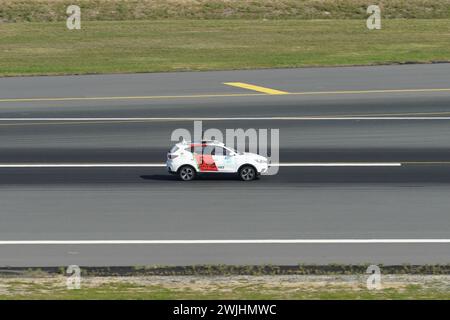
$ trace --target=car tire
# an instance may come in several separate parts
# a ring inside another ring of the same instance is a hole
[[[178,175],[181,181],[189,181],[194,180],[196,176],[196,172],[194,168],[193,167],[189,165],[184,165],[186,166],[182,166],[178,171]]]
[[[241,180],[246,181],[251,181],[256,179],[257,177],[257,172],[255,168],[253,166],[249,165],[243,165],[239,170],[239,176]]]

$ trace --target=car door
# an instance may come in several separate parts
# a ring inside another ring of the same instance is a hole
[[[234,157],[228,149],[218,146],[217,145],[214,149],[213,154],[213,158],[219,172],[234,172],[235,170],[235,161]]]
[[[218,172],[219,170],[217,166],[216,162],[213,156],[214,154],[214,146],[208,145],[203,145],[201,151],[202,149],[201,154],[195,154],[196,159],[199,169],[199,171],[204,172]]]

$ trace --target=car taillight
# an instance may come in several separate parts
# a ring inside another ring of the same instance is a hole
[[[169,155],[168,153],[167,158],[171,160],[172,159],[176,159],[174,158],[178,157],[178,155],[170,154]]]

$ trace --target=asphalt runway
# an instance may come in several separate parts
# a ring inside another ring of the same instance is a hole
[[[182,265],[209,263],[252,264],[344,263],[425,264],[450,262],[450,244],[446,242],[424,243],[420,240],[450,240],[450,64],[425,65],[153,74],[92,76],[9,78],[0,78],[0,266],[123,265],[161,264]],[[206,176],[189,183],[180,182],[160,167],[72,168],[7,168],[1,166],[23,164],[128,164],[163,163],[172,142],[169,135],[177,128],[193,129],[193,119],[216,118],[202,121],[203,129],[280,129],[280,163],[400,163],[399,167],[281,167],[277,175],[264,177],[250,183],[244,183],[231,176]],[[229,81],[238,81],[289,92],[288,94],[270,95],[225,85]],[[413,243],[338,243],[342,239],[365,240],[419,240]],[[330,241],[325,243],[259,243],[255,241],[273,239]],[[115,244],[79,244],[63,243],[72,240],[104,241],[124,240]],[[188,240],[220,240],[225,242],[194,244]],[[130,240],[154,240],[156,244],[126,243]],[[230,240],[255,240],[254,243],[226,243]],[[59,244],[42,244],[43,240],[63,241]],[[166,240],[188,241],[184,243],[157,243]]]

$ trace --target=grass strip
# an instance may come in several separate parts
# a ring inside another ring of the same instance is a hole
[[[382,30],[368,30],[363,20],[162,20],[158,21],[115,21],[83,22],[81,30],[67,30],[64,22],[44,23],[22,23],[0,24],[0,76],[149,72],[219,70],[266,68],[285,68],[313,66],[367,65],[405,63],[422,63],[450,61],[450,20],[384,20]]]

